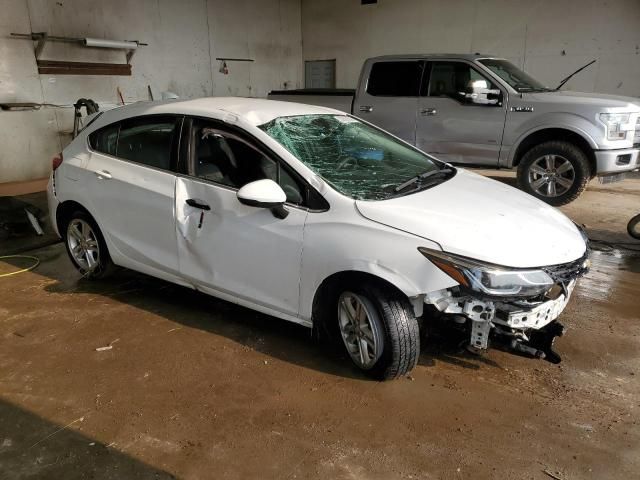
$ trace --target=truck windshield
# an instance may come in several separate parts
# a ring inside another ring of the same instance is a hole
[[[352,117],[344,115],[321,114],[283,117],[279,117],[259,127],[342,194],[358,200],[381,200],[402,194],[411,193],[426,187],[425,182],[431,186],[442,181],[451,176],[452,169],[421,152],[408,146],[391,136]],[[443,175],[429,175],[430,181],[407,182],[425,173],[443,169]]]
[[[522,93],[531,92],[542,92],[551,90],[535,79],[508,61],[499,59],[482,59],[478,61],[488,68],[517,91]]]

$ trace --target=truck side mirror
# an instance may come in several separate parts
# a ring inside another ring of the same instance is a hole
[[[474,89],[472,93],[467,93],[465,97],[469,103],[480,105],[500,105],[502,102],[502,92],[498,89],[478,88]]]

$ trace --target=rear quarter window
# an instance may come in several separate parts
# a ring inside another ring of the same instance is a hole
[[[116,124],[112,124],[92,132],[88,137],[89,145],[94,151],[107,154],[114,156],[116,156],[118,135],[120,126],[117,122]]]
[[[373,96],[414,97],[418,96],[423,66],[422,62],[416,61],[390,61],[388,62],[378,62],[373,64],[369,75],[369,79],[367,85],[367,93]]]

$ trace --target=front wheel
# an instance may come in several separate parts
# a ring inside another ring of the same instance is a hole
[[[591,171],[589,161],[584,152],[574,144],[564,141],[548,141],[535,146],[525,153],[518,167],[517,175],[519,185],[524,191],[549,204],[555,206],[565,205],[578,198],[585,189],[591,177]]]
[[[337,298],[337,313],[340,335],[347,351],[353,362],[368,375],[380,380],[392,379],[405,375],[414,368],[417,363],[420,351],[420,337],[417,319],[408,300],[390,287],[365,286],[357,288],[344,289]]]
[[[632,218],[629,222],[627,226],[627,230],[630,236],[636,239],[640,239],[640,214]]]

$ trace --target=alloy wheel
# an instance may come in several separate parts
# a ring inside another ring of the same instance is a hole
[[[81,268],[87,271],[93,271],[99,264],[100,256],[100,249],[96,234],[91,227],[86,221],[79,219],[73,219],[69,224],[67,230],[67,241],[70,252],[74,259]]]
[[[573,166],[569,160],[559,155],[551,154],[547,154],[535,160],[529,168],[528,177],[529,183],[532,189],[538,194],[547,197],[557,197],[566,193],[573,185],[575,181],[575,171]]]
[[[382,352],[382,342],[379,327],[380,323],[377,312],[369,300],[357,294],[346,291],[340,296],[338,304],[338,315],[340,331],[343,340],[349,354],[358,367],[366,370],[372,368],[379,358]]]

